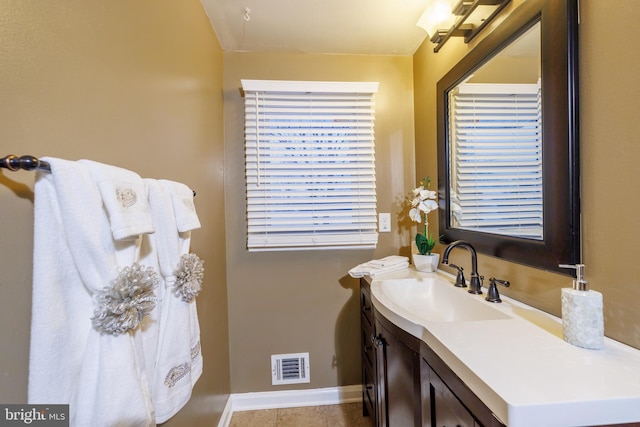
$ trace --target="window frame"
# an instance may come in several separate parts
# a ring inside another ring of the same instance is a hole
[[[375,82],[329,82],[250,80],[241,80],[245,104],[245,157],[247,240],[247,248],[250,252],[266,251],[329,249],[370,249],[377,247],[377,206],[375,172],[375,113],[374,98],[379,84]]]

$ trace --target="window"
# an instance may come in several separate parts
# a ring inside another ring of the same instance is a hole
[[[535,239],[543,239],[542,131],[541,122],[540,83],[534,84],[463,84],[450,93],[451,149],[453,162],[450,166],[452,173],[451,193],[452,205],[452,226],[457,228],[474,229],[496,234],[506,234]]]
[[[252,251],[298,249],[373,248],[377,245],[374,133],[374,97],[379,83],[317,82],[241,80],[245,98],[245,153],[247,217],[247,248]]]

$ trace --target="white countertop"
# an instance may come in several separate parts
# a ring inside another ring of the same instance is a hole
[[[409,269],[378,276],[371,280],[372,300],[376,309],[397,326],[423,341],[437,353],[445,362],[495,414],[508,427],[564,427],[622,423],[640,421],[640,351],[605,337],[604,349],[588,350],[573,346],[563,341],[561,319],[504,296],[501,303],[485,302],[486,288],[483,295],[472,295],[465,291],[469,288],[454,288],[454,277],[441,271],[437,273],[422,273]],[[459,293],[459,298],[475,298],[507,315],[504,319],[445,322],[431,322],[388,296],[389,288],[382,288],[382,281],[402,279],[419,280],[436,277],[438,286],[449,286]]]

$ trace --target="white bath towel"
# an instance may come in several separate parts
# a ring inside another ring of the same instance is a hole
[[[146,189],[142,180],[138,174],[125,169],[88,160],[81,160],[78,162],[88,166],[100,191],[105,208],[108,212],[110,225],[115,240],[135,238],[142,234],[155,232],[149,210]]]
[[[159,330],[156,359],[151,379],[151,387],[157,423],[163,423],[177,413],[189,400],[194,385],[202,372],[202,357],[200,349],[200,333],[195,300],[184,301],[174,288],[176,284],[176,272],[183,256],[189,253],[191,230],[200,226],[193,204],[193,193],[189,188],[182,184],[169,181],[146,179],[149,192],[149,203],[156,231],[150,238],[152,250],[156,253],[163,282],[163,297],[159,305]]]
[[[70,426],[147,426],[156,425],[144,365],[136,348],[140,340],[137,333],[126,333],[116,336],[99,334],[92,326],[94,311],[93,294],[108,286],[118,275],[120,265],[130,265],[134,260],[137,248],[136,241],[114,242],[108,217],[91,172],[86,164],[50,158],[46,158],[52,169],[51,173],[38,172],[35,187],[35,225],[32,320],[28,399],[30,404],[70,404]]]
[[[361,264],[349,270],[350,277],[359,278],[366,276],[374,277],[383,274],[408,268],[409,264],[409,259],[406,257],[393,255],[383,258],[369,261]]]

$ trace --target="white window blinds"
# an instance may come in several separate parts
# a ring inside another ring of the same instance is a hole
[[[506,234],[535,239],[543,239],[542,130],[540,86],[539,84],[461,84],[459,89],[450,93],[451,148],[453,152],[451,168],[452,172],[451,194],[454,205],[452,222],[456,228],[473,229],[496,234]]]
[[[242,85],[245,96],[245,151],[247,215],[248,230],[247,247],[251,251],[296,249],[373,248],[377,245],[374,137],[374,97],[379,83],[302,82],[242,80]]]

